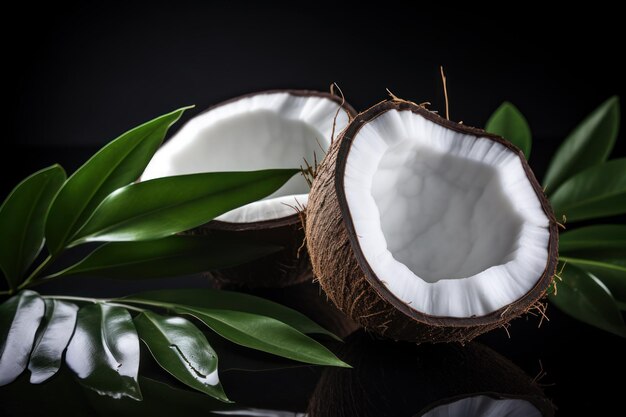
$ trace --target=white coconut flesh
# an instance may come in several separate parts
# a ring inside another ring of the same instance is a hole
[[[528,401],[520,399],[496,399],[482,395],[459,399],[454,402],[436,407],[421,416],[424,417],[541,417],[542,415],[538,409]]]
[[[330,143],[334,120],[340,105],[327,97],[310,95],[299,95],[286,92],[269,92],[244,97],[209,110],[193,118],[164,145],[158,150],[142,176],[143,180],[169,176],[205,172],[244,171],[283,168],[298,168],[304,165],[304,160],[313,165],[315,159],[321,160]],[[295,214],[296,210],[306,206],[309,186],[300,174],[292,178],[281,188],[266,198],[223,214],[217,220],[235,223],[247,223],[278,219]],[[342,107],[336,119],[335,132],[343,131],[349,120],[348,114]]]
[[[548,259],[549,221],[516,153],[503,145],[492,140],[453,131],[410,111],[389,110],[365,124],[355,136],[347,157],[344,175],[344,189],[347,204],[361,251],[376,276],[394,296],[414,310],[428,315],[463,318],[486,315],[514,302],[530,291],[543,274]]]

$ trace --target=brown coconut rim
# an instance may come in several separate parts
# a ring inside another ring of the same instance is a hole
[[[306,224],[307,242],[315,276],[319,279],[324,290],[340,309],[367,328],[396,339],[437,342],[470,340],[486,331],[499,327],[530,309],[543,297],[555,274],[558,257],[558,226],[549,203],[520,149],[503,138],[485,131],[447,120],[417,104],[397,99],[391,99],[379,103],[360,114],[353,120],[332,145],[320,168],[309,197],[309,213]],[[484,316],[458,317],[435,316],[416,311],[395,296],[375,274],[361,250],[347,202],[344,187],[344,175],[346,163],[353,140],[364,125],[391,110],[413,112],[436,124],[461,133],[490,139],[508,148],[517,155],[549,221],[548,261],[543,273],[531,290],[513,303]]]

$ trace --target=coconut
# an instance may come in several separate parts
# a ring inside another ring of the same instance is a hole
[[[391,338],[422,342],[467,341],[484,332],[500,326],[532,308],[545,293],[554,275],[557,261],[557,223],[546,198],[520,150],[504,139],[481,130],[449,121],[415,103],[394,99],[379,103],[356,117],[333,144],[320,167],[309,196],[306,226],[307,244],[315,275],[324,290],[340,310],[365,327]]]
[[[161,177],[204,172],[241,171],[281,168],[297,168],[307,163],[314,164],[317,156],[324,154],[332,139],[332,135],[345,127],[355,112],[337,96],[328,93],[299,90],[261,92],[236,98],[213,107],[191,119],[166,143],[157,151],[140,179],[145,180]],[[306,205],[309,185],[303,176],[295,176],[276,192],[264,199],[222,214],[213,221],[190,232],[194,234],[214,235],[217,239],[223,234],[250,242],[265,242],[279,245],[284,248],[281,252],[248,265],[209,273],[220,283],[255,286],[283,286],[311,279],[310,264],[306,250],[298,250],[303,247],[304,233],[301,222],[302,211]]]
[[[326,368],[323,373],[311,398],[308,409],[308,417],[335,417],[356,416],[363,417],[456,416],[461,417],[472,416],[548,417],[554,415],[554,408],[535,381],[507,359],[484,345],[472,342],[463,347],[459,344],[417,345],[409,343],[375,339],[363,332],[357,332],[348,338],[338,354],[341,358],[352,365],[352,369]]]

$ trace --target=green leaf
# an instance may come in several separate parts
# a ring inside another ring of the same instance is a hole
[[[319,325],[300,312],[271,301],[255,296],[237,292],[209,289],[172,289],[170,290],[159,290],[144,292],[122,299],[125,302],[139,301],[145,304],[169,308],[174,305],[181,307],[189,306],[193,307],[210,308],[225,310],[231,310],[271,317],[288,325],[303,333],[324,334],[340,341],[341,339]]]
[[[205,331],[204,334],[211,345],[219,354],[221,375],[228,375],[232,378],[236,373],[244,373],[250,375],[249,373],[270,372],[291,369],[299,369],[311,367],[310,365],[302,363],[294,363],[292,360],[274,355],[260,354],[251,354],[249,349],[237,347],[233,348],[233,344],[217,334],[211,331]]]
[[[583,259],[566,257],[560,257],[559,260],[575,266],[587,272],[592,274],[606,285],[613,296],[615,298],[621,302],[626,302],[626,266],[615,263],[611,263],[587,259]]]
[[[44,227],[46,214],[54,197],[66,178],[63,168],[58,165],[53,165],[35,173],[28,177],[15,187],[0,207],[0,257],[0,268],[4,273],[11,289],[16,289],[23,275],[28,269],[39,253],[44,243]]]
[[[550,199],[555,215],[559,218],[564,214],[568,222],[584,220],[626,213],[626,157],[609,161],[601,165],[597,165],[577,174],[562,184],[553,194]]]
[[[288,325],[284,323],[269,317],[229,310],[207,309],[195,307],[175,307],[174,312],[191,315],[201,321],[218,334],[234,343],[250,348],[262,351],[298,361],[312,364],[345,367],[350,367],[338,358],[324,346]]]
[[[503,137],[521,149],[527,159],[529,158],[532,144],[532,136],[531,131],[526,119],[518,109],[512,103],[505,101],[490,117],[486,125],[485,130]]]
[[[151,241],[131,242],[116,242],[108,243],[100,247],[76,264],[49,277],[74,275],[105,276],[116,278],[129,278],[134,279],[153,278],[184,275],[202,272],[213,269],[224,268],[242,264],[278,251],[282,247],[271,245],[231,240],[215,241],[209,238],[198,236],[172,236]]]
[[[38,384],[44,382],[57,373],[60,368],[62,360],[62,355],[67,346],[74,331],[78,307],[74,304],[56,300],[49,299],[45,301],[45,316],[40,326],[30,358],[28,368],[31,373],[30,382],[33,384]]]
[[[569,178],[589,167],[606,161],[615,144],[619,128],[620,117],[619,98],[614,96],[603,103],[580,124],[570,134],[560,146],[551,161],[543,183],[549,195]]]
[[[26,368],[37,329],[44,314],[44,302],[36,292],[25,290],[4,302],[0,307],[0,386],[8,384],[15,380]]]
[[[600,280],[586,272],[568,263],[563,271],[562,276],[562,282],[557,283],[557,295],[549,295],[550,301],[565,313],[583,322],[626,338],[626,326],[614,300],[609,291]]]
[[[156,118],[125,133],[105,146],[74,173],[63,186],[54,200],[48,214],[45,231],[48,248],[52,254],[58,254],[87,220],[99,204],[112,192],[137,180],[162,142],[170,126],[178,120],[187,107]]]
[[[620,249],[626,248],[626,225],[617,225],[595,225],[584,227],[570,231],[563,232],[559,237],[559,252],[564,253],[572,251],[585,250]]]
[[[130,314],[124,308],[97,303],[81,308],[78,313],[75,332],[69,344],[66,354],[66,363],[79,378],[82,384],[102,395],[107,395],[118,399],[125,396],[137,400],[142,400],[141,392],[137,380],[139,361],[139,340]]]
[[[155,239],[167,236],[199,226],[226,212],[269,195],[278,189],[299,170],[293,169],[275,169],[258,171],[203,173],[160,178],[133,184],[118,190],[105,199],[85,225],[74,238],[74,244],[90,241],[134,241]]]
[[[209,395],[222,401],[228,401],[218,377],[218,360],[217,355],[201,331],[186,319],[178,317],[166,317],[147,311],[138,315],[134,320],[139,336],[144,342],[159,365],[177,379],[186,385]]]

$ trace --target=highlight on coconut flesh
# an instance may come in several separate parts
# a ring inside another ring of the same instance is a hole
[[[285,90],[256,93],[232,99],[209,109],[190,120],[166,143],[159,149],[146,169],[141,179],[146,180],[160,177],[203,172],[242,171],[283,168],[297,168],[305,165],[305,160],[312,165],[322,158],[330,143],[332,134],[344,129],[355,112],[337,96],[328,93],[300,90]],[[259,241],[276,244],[286,248],[279,253],[262,259],[250,265],[221,271],[214,271],[210,274],[218,283],[253,286],[284,286],[311,279],[310,264],[305,250],[297,250],[303,246],[304,234],[299,212],[307,205],[309,185],[303,176],[297,175],[290,179],[284,186],[268,197],[223,214],[211,222],[190,232],[196,234],[234,234],[246,241]]]
[[[357,116],[334,143],[320,167],[309,197],[306,227],[307,243],[315,275],[330,298],[341,310],[366,328],[395,339],[436,342],[469,340],[486,331],[500,326],[532,308],[545,293],[555,273],[558,241],[557,224],[546,197],[519,149],[500,137],[447,120],[417,104],[395,99],[382,102]]]

